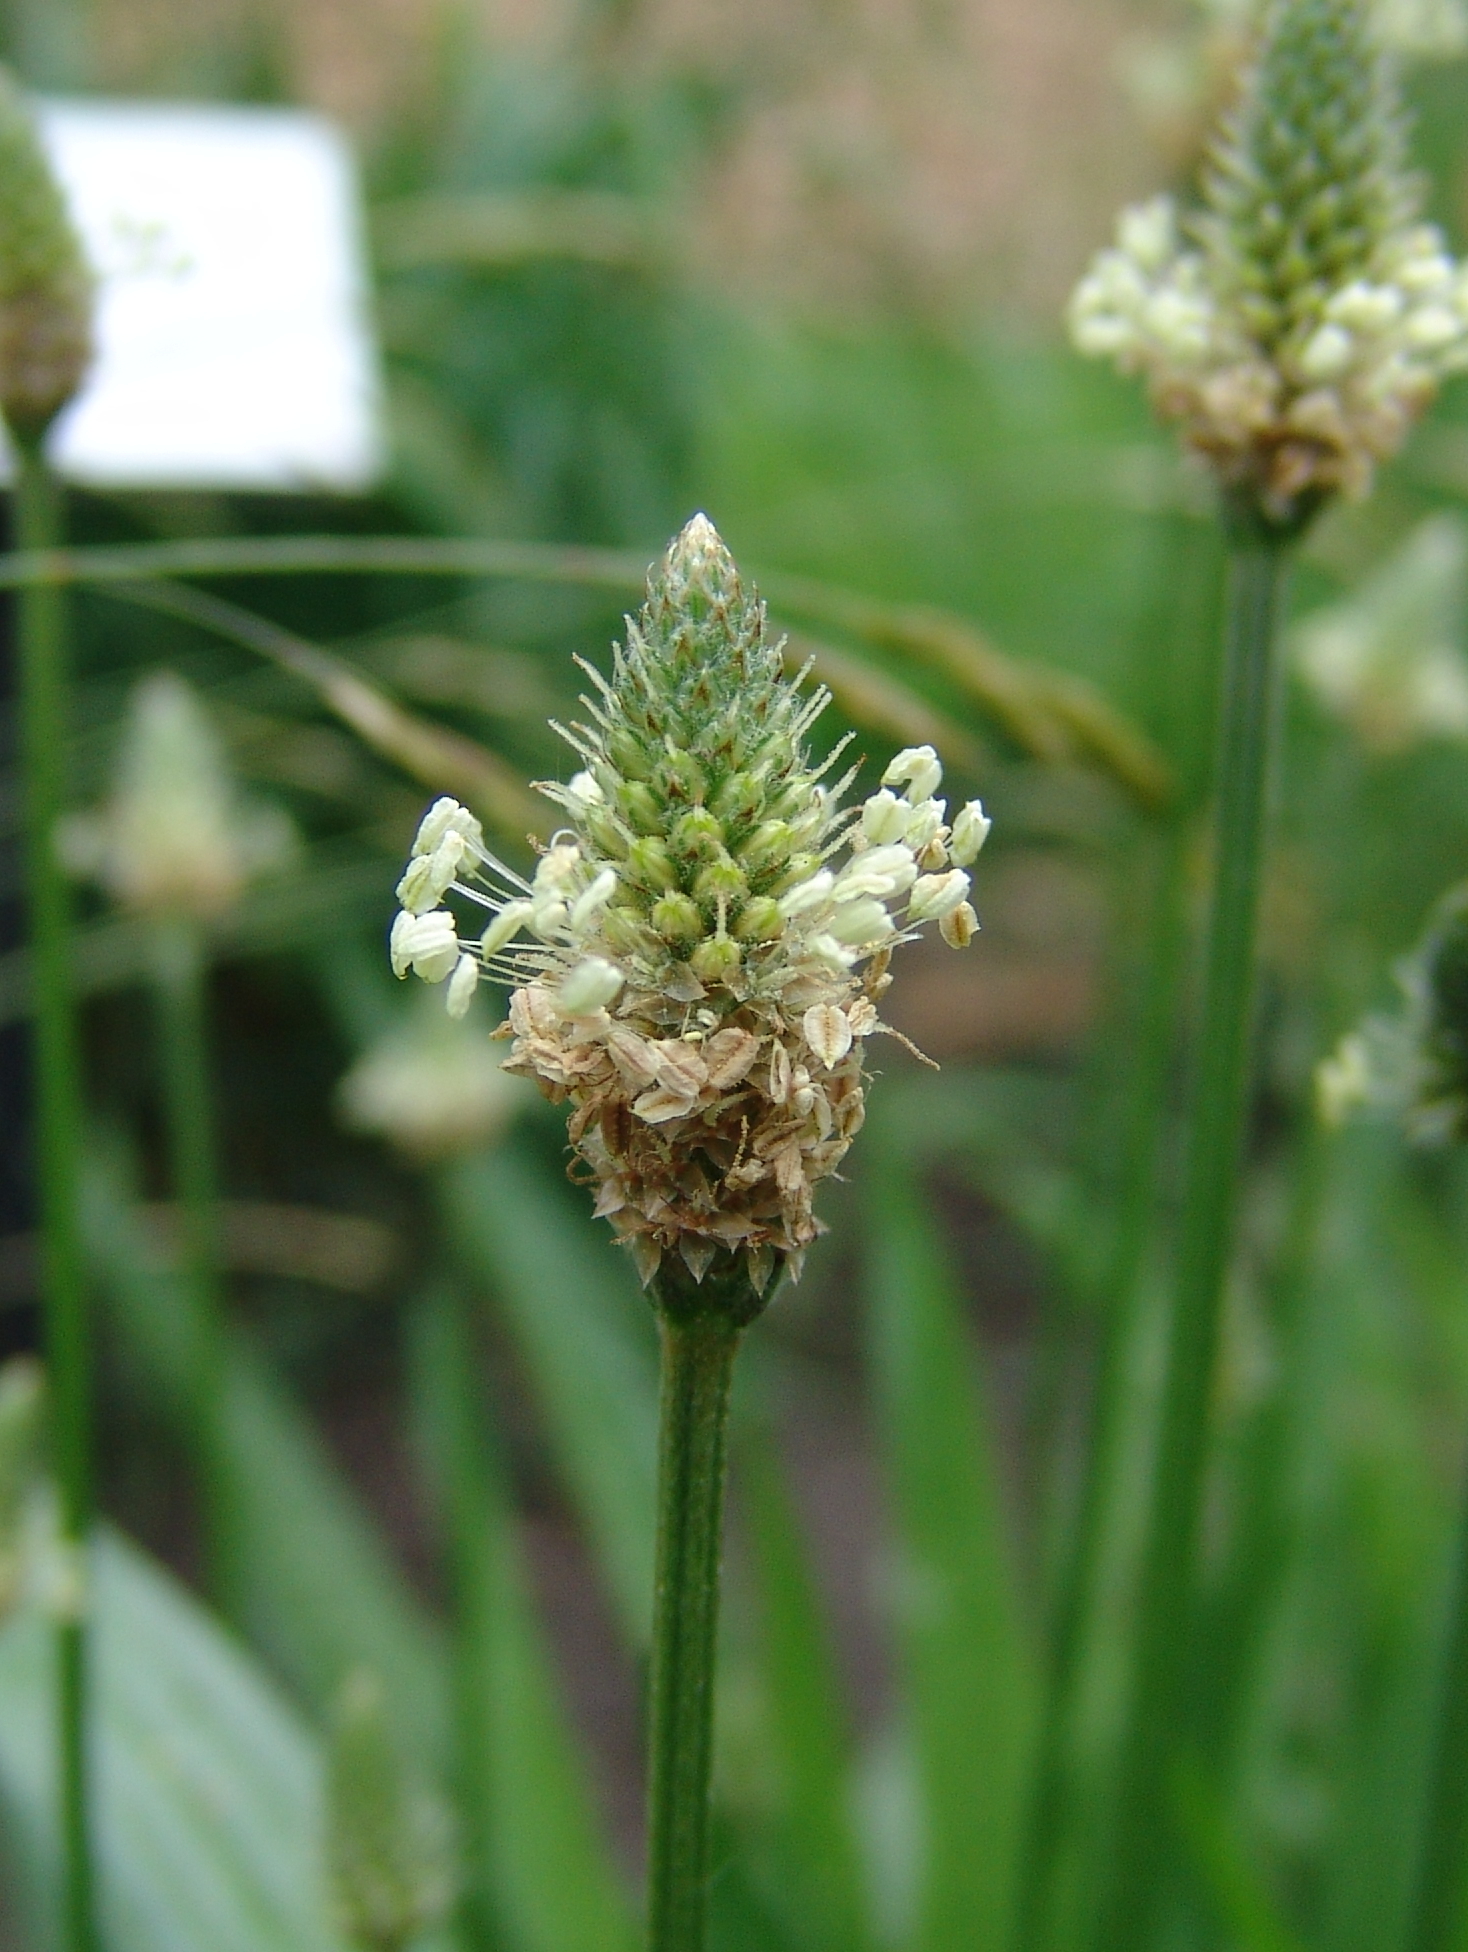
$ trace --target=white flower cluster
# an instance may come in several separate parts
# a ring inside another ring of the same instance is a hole
[[[1219,285],[1209,253],[1186,239],[1171,198],[1159,197],[1121,214],[1115,245],[1099,253],[1069,303],[1069,324],[1077,349],[1146,376],[1161,415],[1180,422],[1189,441],[1216,463],[1226,481],[1259,481],[1268,504],[1282,509],[1310,489],[1359,496],[1369,490],[1375,465],[1395,452],[1445,375],[1468,368],[1468,270],[1452,259],[1436,226],[1417,223],[1384,239],[1365,274],[1318,295],[1279,345],[1264,347],[1251,334],[1241,303]]]
[[[400,909],[389,940],[394,974],[446,984],[449,1015],[463,1017],[483,976],[515,986],[531,981],[551,986],[555,1010],[562,1019],[590,1018],[612,1006],[628,983],[642,988],[659,973],[647,963],[664,959],[664,941],[677,935],[677,906],[689,899],[672,892],[652,909],[652,940],[612,909],[621,883],[616,867],[597,858],[569,829],[555,835],[528,882],[487,849],[479,820],[457,802],[443,797],[425,814],[397,892]],[[932,746],[904,749],[887,767],[881,788],[846,822],[829,853],[778,895],[744,904],[734,933],[699,945],[717,951],[721,940],[729,946],[701,971],[691,958],[682,1001],[693,1002],[702,981],[717,980],[748,996],[783,993],[802,969],[817,968],[839,975],[933,921],[951,947],[965,947],[978,927],[968,872],[992,826],[979,800],[969,801],[948,824],[946,801],[935,796],[943,771]],[[465,936],[443,898],[452,891],[489,913],[483,931]],[[575,776],[564,794],[594,804],[600,792],[589,772]],[[838,793],[823,795],[823,821],[835,820]],[[834,865],[828,857],[844,845],[848,858]]]

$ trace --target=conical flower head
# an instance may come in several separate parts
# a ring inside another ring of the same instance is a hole
[[[1333,492],[1365,493],[1377,462],[1395,451],[1445,375],[1468,364],[1468,282],[1434,227],[1419,223],[1420,185],[1406,170],[1404,123],[1370,0],[1265,0],[1254,58],[1214,149],[1198,214],[1184,222],[1165,197],[1122,215],[1114,248],[1100,254],[1071,300],[1071,325],[1079,348],[1147,375],[1157,407],[1213,462],[1234,506],[1248,521],[1282,532],[1300,528]]]
[[[858,807],[842,804],[855,772],[828,783],[843,747],[816,764],[805,742],[829,696],[788,678],[761,606],[706,517],[697,516],[675,540],[605,678],[592,669],[586,719],[562,731],[584,767],[567,783],[542,787],[567,815],[528,882],[490,855],[474,817],[448,799],[429,809],[401,884],[391,947],[394,969],[446,984],[450,1012],[463,1012],[485,974],[511,984],[508,1066],[572,1106],[570,1137],[598,1185],[598,1204],[649,1279],[673,1250],[698,1282],[715,1262],[740,1261],[761,1291],[779,1262],[795,1265],[816,1233],[812,1189],[837,1167],[861,1122],[863,1040],[883,1028],[876,1012],[893,946],[930,920],[957,947],[976,929],[967,871],[990,825],[977,800],[948,821],[937,755],[927,746],[897,754],[879,791]],[[490,911],[477,941],[442,904],[450,891]]]
[[[62,195],[41,145],[29,107],[11,76],[0,68],[0,411],[16,437],[33,444],[77,391],[92,357],[92,279]]]
[[[1197,227],[1207,247],[1213,290],[1234,303],[1259,346],[1275,352],[1319,326],[1332,293],[1373,272],[1381,253],[1417,216],[1417,186],[1406,172],[1404,128],[1392,71],[1374,33],[1370,9],[1359,0],[1274,0],[1254,68],[1216,146],[1204,190],[1207,213]]]
[[[105,809],[72,818],[63,829],[63,847],[70,867],[99,881],[118,904],[144,918],[186,917],[204,921],[229,908],[253,878],[288,861],[297,846],[294,828],[280,809],[246,801],[236,788],[224,747],[201,700],[187,682],[169,671],[149,673],[134,687],[117,759],[114,790]]]

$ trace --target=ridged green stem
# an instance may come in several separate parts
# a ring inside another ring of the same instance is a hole
[[[1230,555],[1222,697],[1216,744],[1214,885],[1208,922],[1185,1167],[1184,1194],[1159,1437],[1140,1584],[1132,1702],[1122,1745],[1113,1877],[1098,1913],[1096,1944],[1101,1952],[1142,1952],[1150,1943],[1165,1875],[1172,1766],[1184,1692],[1196,1560],[1223,1292],[1229,1261],[1249,1089],[1256,925],[1277,697],[1274,650],[1287,554],[1282,540],[1247,534],[1235,537]]]
[[[1422,1851],[1406,1939],[1406,1952],[1455,1952],[1464,1944],[1468,1923],[1468,1480],[1466,1476],[1448,1592],[1442,1670],[1435,1722],[1437,1737],[1424,1821]]]
[[[746,1287],[743,1307],[722,1308],[718,1288],[708,1293],[658,1278],[661,1357],[657,1539],[649,1739],[647,1941],[649,1952],[704,1952],[707,1934],[710,1781],[728,1408],[733,1366],[744,1321],[755,1309]]]
[[[68,1952],[96,1952],[88,1801],[87,1652],[84,1617],[85,1558],[92,1513],[89,1321],[77,1220],[78,1165],[82,1111],[79,1055],[71,990],[71,903],[54,842],[62,808],[68,716],[68,681],[64,599],[59,589],[37,585],[22,589],[17,606],[20,740],[24,788],[25,865],[29,931],[34,972],[33,1059],[36,1158],[45,1343],[62,1536],[77,1562],[78,1592],[76,1611],[57,1625],[60,1811],[64,1874],[64,1943]],[[16,442],[15,529],[22,550],[57,547],[61,536],[61,490],[37,448]]]
[[[179,1258],[195,1314],[199,1360],[194,1381],[194,1445],[199,1481],[205,1587],[225,1613],[236,1600],[229,1466],[225,1450],[225,1311],[219,1235],[217,1148],[210,1077],[204,940],[198,923],[180,918],[158,924],[152,936],[155,1006],[172,1192],[180,1212]]]

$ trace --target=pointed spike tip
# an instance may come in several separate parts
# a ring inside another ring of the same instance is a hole
[[[670,546],[660,576],[656,579],[668,600],[678,607],[686,607],[690,597],[697,596],[708,602],[737,600],[742,591],[735,561],[710,519],[700,511],[689,520]]]

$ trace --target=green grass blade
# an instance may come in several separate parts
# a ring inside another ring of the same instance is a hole
[[[780,1787],[775,1853],[789,1910],[802,1922],[801,1942],[813,1952],[861,1952],[872,1944],[852,1819],[852,1753],[833,1656],[811,1573],[810,1556],[768,1429],[750,1429],[737,1450],[736,1466],[743,1495],[759,1593],[759,1646],[773,1760]]]
[[[587,1215],[548,1183],[544,1168],[523,1142],[512,1141],[490,1157],[467,1160],[446,1169],[441,1183],[444,1211],[460,1254],[486,1284],[525,1364],[568,1491],[584,1522],[631,1646],[645,1648],[650,1630],[656,1473],[656,1350],[651,1311],[638,1293],[630,1268]]]
[[[988,1421],[973,1376],[974,1354],[930,1213],[901,1153],[876,1144],[868,1161],[871,1376],[895,1539],[897,1624],[901,1669],[916,1746],[924,1848],[914,1952],[1001,1952],[1010,1930],[1015,1872],[1037,1709],[1037,1680],[1009,1561]]]
[[[315,1739],[257,1666],[174,1581],[114,1534],[102,1534],[95,1555],[94,1616],[97,1682],[97,1798],[103,1928],[111,1952],[337,1952],[340,1942],[328,1923],[318,1845],[321,1823],[321,1762]],[[40,1612],[28,1610],[0,1634],[0,1794],[16,1858],[34,1899],[55,1882],[59,1860],[46,1677],[53,1657],[52,1637]]]

